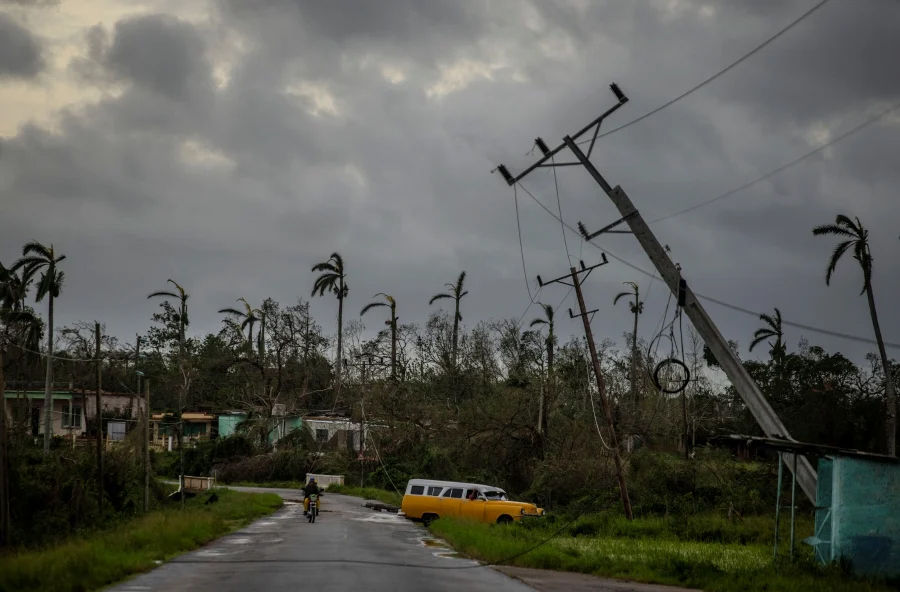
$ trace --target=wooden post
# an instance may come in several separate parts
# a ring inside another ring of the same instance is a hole
[[[97,442],[96,450],[97,454],[98,498],[98,509],[102,515],[104,489],[103,480],[102,437],[103,433],[102,424],[101,399],[102,373],[102,369],[100,357],[101,347],[101,330],[99,322],[95,322],[95,352],[96,374],[96,396]]]
[[[149,490],[151,474],[150,451],[150,395],[149,380],[144,380],[145,407],[144,414],[145,418],[144,427],[145,442],[144,459],[145,478],[144,489],[144,511],[149,513]]]
[[[626,517],[629,521],[633,519],[632,509],[629,497],[621,458],[614,427],[612,411],[606,396],[605,385],[600,369],[600,365],[582,292],[580,279],[576,268],[572,267],[570,271],[578,302],[584,327],[600,397],[609,430],[610,446],[613,455],[621,497]]]

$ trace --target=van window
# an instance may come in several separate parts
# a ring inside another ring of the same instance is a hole
[[[443,498],[450,498],[461,499],[463,495],[463,488],[453,488],[447,490],[444,494]]]
[[[413,495],[423,495],[424,493],[424,486],[420,485],[415,485],[411,487],[410,493]]]
[[[427,495],[432,496],[440,496],[441,492],[444,488],[441,486],[429,486],[428,490]]]

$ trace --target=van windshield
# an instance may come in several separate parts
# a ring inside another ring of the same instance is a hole
[[[485,497],[489,500],[508,500],[507,496],[505,492],[498,490],[488,490],[483,492]]]

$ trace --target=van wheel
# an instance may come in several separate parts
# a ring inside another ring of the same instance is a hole
[[[498,517],[497,522],[499,524],[505,525],[506,524],[510,524],[513,522],[513,518],[511,516],[507,515],[502,515]]]
[[[430,524],[439,518],[438,515],[434,514],[425,514],[422,516],[422,520],[423,524],[427,527],[431,525]]]

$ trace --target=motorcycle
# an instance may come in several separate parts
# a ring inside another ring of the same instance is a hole
[[[314,523],[317,515],[319,511],[319,498],[317,494],[311,494],[309,497],[309,504],[307,513],[308,523]]]

